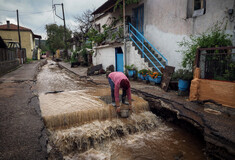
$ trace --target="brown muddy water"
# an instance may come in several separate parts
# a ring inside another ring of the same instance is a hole
[[[104,103],[99,96],[109,96],[109,90],[106,89],[100,90],[101,87],[78,80],[76,76],[60,68],[53,61],[49,61],[42,69],[37,78],[37,85],[42,113],[45,123],[48,124],[64,125],[66,120],[66,127],[53,127],[53,125],[47,125],[49,131],[51,135],[49,138],[55,145],[58,150],[62,153],[64,159],[69,160],[81,160],[85,159],[90,160],[158,160],[188,160],[197,160],[206,159],[204,152],[204,145],[202,141],[193,135],[178,127],[173,124],[164,121],[152,113],[145,107],[136,107],[145,105],[144,100],[134,98],[133,105],[134,111],[129,118],[123,119],[114,115],[110,116],[110,111],[102,118],[104,110],[98,108],[105,108],[114,111],[114,108],[109,105]],[[78,120],[84,122],[75,124]],[[90,115],[93,119],[87,119]],[[72,112],[77,114],[70,114]],[[60,92],[54,92],[55,91],[62,91]],[[94,91],[99,90],[99,92]],[[68,114],[70,118],[68,119]]]

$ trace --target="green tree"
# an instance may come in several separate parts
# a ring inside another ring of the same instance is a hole
[[[181,48],[182,46],[182,49],[177,52],[181,52],[183,55],[182,67],[185,68],[189,69],[193,72],[194,62],[196,55],[197,48],[206,48],[221,47],[230,46],[232,45],[231,36],[231,35],[225,33],[226,23],[224,28],[221,23],[217,23],[211,28],[199,35],[190,35],[189,39],[185,39],[185,38],[180,42],[178,43]]]
[[[64,37],[64,27],[62,25],[58,26],[57,24],[49,24],[51,25],[46,25],[47,35],[48,38],[46,43],[47,43],[48,46],[50,51],[53,52],[54,52],[58,49],[63,49],[65,48]],[[66,39],[72,38],[71,37],[72,31],[68,29],[66,29]]]

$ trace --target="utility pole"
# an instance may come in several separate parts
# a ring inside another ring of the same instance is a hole
[[[55,10],[55,15],[64,21],[64,36],[65,50],[65,56],[68,60],[67,46],[66,39],[67,35],[66,37],[66,25],[65,21],[64,8],[63,3],[59,4],[54,4],[54,8],[56,5],[61,5],[62,6],[63,18],[62,18],[58,15],[56,13],[56,7]]]
[[[67,38],[66,33],[66,25],[65,21],[64,8],[63,3],[61,4],[62,6],[63,17],[64,25],[64,34],[65,40],[64,38],[65,44],[65,56],[68,60],[68,56],[67,45],[66,38],[67,40],[66,36]]]
[[[123,26],[124,34],[123,32],[124,36],[124,60],[125,58],[124,62],[124,66],[127,65],[127,61],[126,50],[126,28],[125,24],[126,26],[125,19],[125,0],[123,0]]]
[[[17,20],[18,32],[19,46],[21,51],[21,40],[20,33],[19,24],[19,20],[18,9],[16,10],[17,14]]]

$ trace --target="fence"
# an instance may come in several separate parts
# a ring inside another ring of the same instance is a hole
[[[235,47],[221,47],[217,48],[200,48],[197,50],[196,63],[197,68],[195,70],[194,74],[194,78],[191,82],[190,93],[189,101],[206,101],[211,100],[229,107],[235,108],[235,103],[234,99],[235,95],[235,89],[234,91],[235,85],[235,56],[234,51]]]
[[[224,80],[225,81],[234,81],[235,79],[235,53],[234,51],[235,47],[220,47],[218,48],[198,48],[197,52],[196,63],[197,67],[200,68],[201,74],[200,72],[200,77],[203,79]]]
[[[18,60],[20,64],[22,64],[26,62],[26,49],[20,49],[22,50],[16,49],[8,49],[0,48],[0,62],[7,61],[11,61]]]
[[[0,49],[0,61],[8,61],[15,60],[18,56],[16,52],[16,50],[12,50],[1,48]]]

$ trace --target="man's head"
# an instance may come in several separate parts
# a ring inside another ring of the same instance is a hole
[[[127,79],[123,79],[122,81],[121,79],[120,86],[120,87],[124,89],[125,90],[127,90],[130,86],[130,84],[128,80]]]

